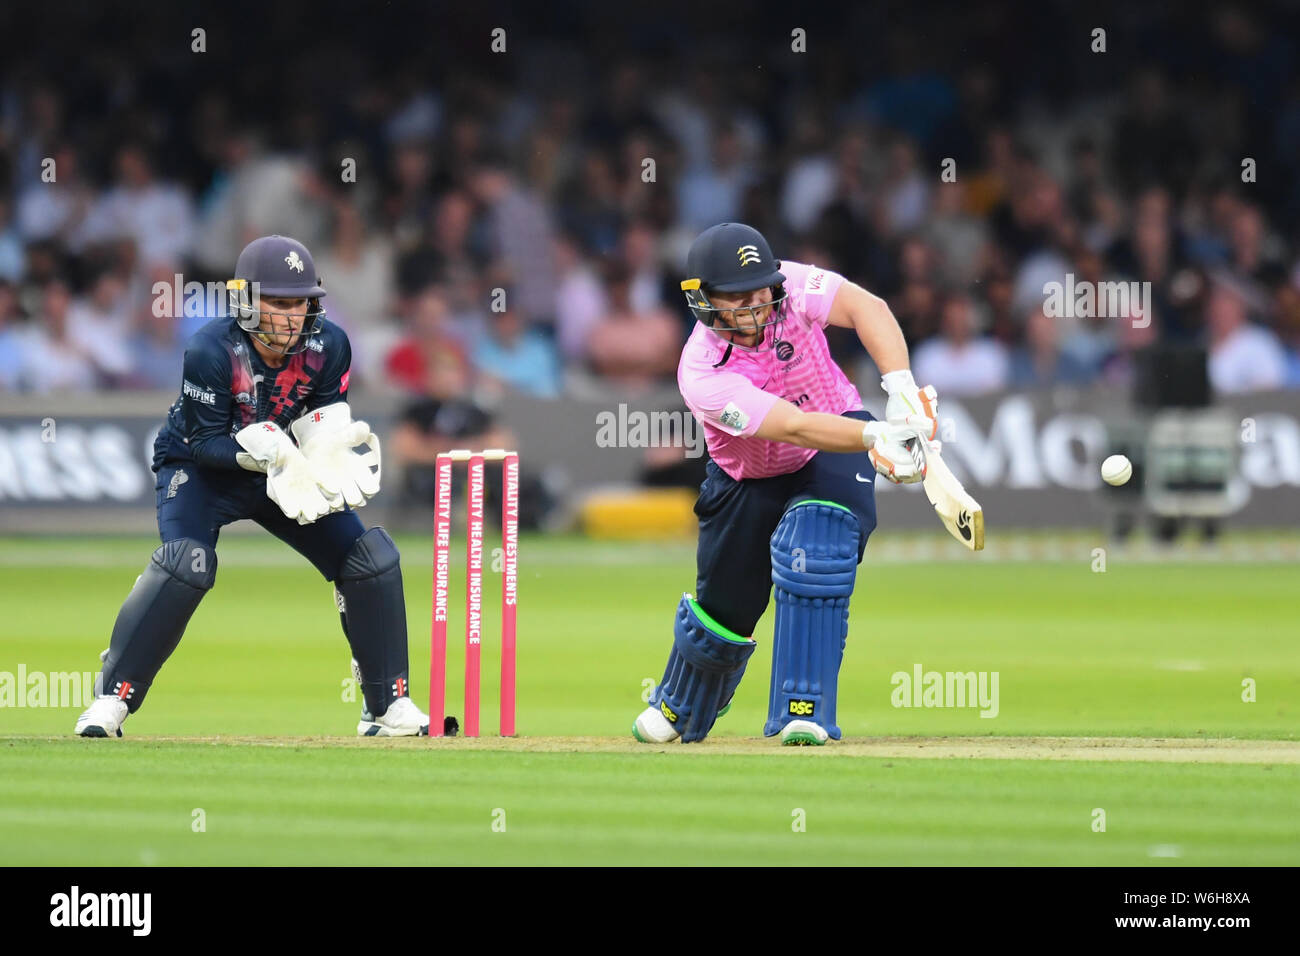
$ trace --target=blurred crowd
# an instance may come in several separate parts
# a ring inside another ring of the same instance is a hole
[[[1089,27],[1050,4],[1017,27],[973,11],[936,36],[903,13],[873,34],[869,11],[855,11],[838,30],[810,30],[809,52],[796,54],[782,32],[760,52],[752,39],[694,40],[664,55],[646,45],[615,56],[595,42],[598,24],[577,22],[566,39],[538,25],[513,26],[507,54],[491,60],[486,26],[442,59],[393,35],[325,40],[317,48],[266,56],[256,44],[223,61],[217,48],[237,32],[213,29],[208,54],[192,54],[189,29],[135,28],[56,68],[39,50],[14,55],[0,89],[0,392],[177,388],[185,338],[216,313],[213,301],[174,286],[227,279],[244,242],[271,231],[292,235],[309,245],[327,290],[327,312],[353,339],[355,383],[435,400],[516,392],[532,396],[632,394],[670,383],[691,320],[677,288],[686,248],[700,229],[730,219],[764,230],[778,255],[838,270],[886,299],[908,335],[916,376],[947,394],[1132,380],[1135,351],[1159,342],[1203,344],[1213,386],[1224,393],[1300,385],[1300,67],[1294,31],[1247,7],[1214,4],[1166,22],[1117,17],[1106,54],[1089,51]],[[1044,285],[1070,282],[1150,282],[1151,315],[1065,318],[1045,312]],[[850,332],[831,329],[833,349],[863,384],[875,378],[869,359]],[[292,24],[273,15],[250,44],[290,35]],[[982,32],[998,42],[981,57],[960,55]],[[96,30],[100,21],[79,20],[67,29]],[[853,45],[871,35],[869,57]]]

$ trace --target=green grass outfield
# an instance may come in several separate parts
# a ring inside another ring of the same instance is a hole
[[[1089,548],[1066,561],[985,560],[985,556],[862,565],[839,696],[845,742],[817,750],[789,750],[761,738],[770,662],[770,616],[758,628],[761,644],[732,710],[700,746],[637,747],[627,735],[644,688],[662,673],[675,597],[694,583],[691,547],[524,538],[520,564],[519,739],[359,741],[353,736],[359,703],[347,700],[348,657],[328,586],[297,556],[269,538],[232,536],[222,542],[217,583],[122,741],[88,741],[70,737],[79,706],[0,707],[0,864],[686,863],[1300,864],[1300,633],[1295,562],[1132,561],[1112,552],[1106,573],[1093,573]],[[150,539],[0,540],[0,674],[95,671],[118,607],[155,544]],[[991,720],[972,708],[895,708],[891,674],[923,670],[998,672],[1000,704]],[[402,538],[416,699],[426,696],[431,558],[428,538]],[[484,730],[496,731],[496,583],[488,582],[484,660]],[[460,714],[461,658],[452,654],[449,703]],[[458,649],[463,619],[453,613],[450,642]],[[1106,811],[1106,832],[1093,832],[1096,809]],[[1247,678],[1254,680],[1255,703],[1241,699]]]

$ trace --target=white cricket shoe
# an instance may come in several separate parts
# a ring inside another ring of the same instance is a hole
[[[791,721],[783,727],[780,733],[780,741],[783,746],[820,746],[826,743],[829,738],[828,732],[819,725],[811,721],[797,719]]]
[[[124,701],[113,695],[100,695],[94,700],[86,711],[81,714],[76,723],[75,732],[78,736],[101,738],[122,736],[121,725],[129,714],[128,706]]]
[[[638,742],[660,744],[672,742],[680,736],[658,707],[651,706],[641,713],[633,724],[633,735]]]
[[[387,737],[410,736],[427,736],[429,731],[429,718],[407,697],[399,697],[392,702],[385,713],[376,719],[370,713],[363,711],[357,730],[359,736],[383,736]]]

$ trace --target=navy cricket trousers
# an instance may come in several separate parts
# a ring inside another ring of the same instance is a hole
[[[830,500],[853,510],[860,525],[859,563],[868,538],[876,525],[874,490],[875,470],[865,449],[859,453],[818,452],[799,470],[787,475],[735,481],[710,459],[694,511],[699,519],[696,600],[716,620],[737,634],[751,636],[769,601],[771,589],[770,539],[786,510],[797,501],[812,499]],[[865,421],[875,420],[868,411],[846,412],[846,416]]]
[[[221,528],[235,520],[250,519],[306,557],[327,580],[334,581],[351,546],[366,530],[352,509],[328,514],[312,524],[302,525],[284,515],[277,504],[267,496],[265,477],[246,471],[233,471],[201,467],[192,462],[164,463],[157,472],[156,494],[159,534],[163,542],[187,536],[214,548]]]

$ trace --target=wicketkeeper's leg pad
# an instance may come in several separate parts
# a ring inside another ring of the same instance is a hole
[[[215,582],[217,562],[215,549],[195,539],[179,538],[163,543],[154,553],[123,604],[116,619],[101,671],[95,682],[95,695],[115,694],[125,701],[131,714],[139,708],[154,678],[178,644],[190,619],[203,597]]]
[[[686,743],[703,740],[718,718],[718,711],[728,704],[742,677],[748,660],[757,646],[753,640],[733,633],[715,621],[688,594],[683,594],[675,617],[674,642],[663,678],[650,700],[651,706],[657,706]]]
[[[384,715],[392,699],[409,695],[409,669],[406,615],[399,552],[394,542],[383,528],[375,526],[357,538],[345,556],[336,579],[336,600],[343,618],[345,634],[361,673],[361,686],[367,709],[375,717]]]
[[[836,702],[838,679],[847,634],[850,597],[854,588],[859,552],[859,522],[851,510],[834,502],[806,499],[787,509],[771,538],[772,577],[776,600],[772,676],[765,736],[777,735],[791,719],[811,720],[824,728],[832,739],[840,739],[842,730],[836,725]]]

